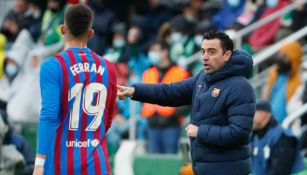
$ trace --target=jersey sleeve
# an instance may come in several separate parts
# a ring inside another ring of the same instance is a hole
[[[38,139],[37,154],[40,155],[46,156],[54,143],[56,133],[56,129],[60,120],[59,115],[60,111],[61,83],[61,73],[62,71],[60,66],[56,59],[50,58],[43,62],[40,68],[40,87],[41,91],[42,105],[38,128]]]
[[[116,111],[116,103],[115,103],[117,96],[117,77],[116,70],[113,64],[110,62],[106,60],[106,64],[108,68],[109,74],[108,73],[109,77],[108,100],[107,100],[109,107],[106,120],[105,119],[105,124],[106,128],[105,130],[107,133],[107,131],[110,127],[112,123],[113,117]]]

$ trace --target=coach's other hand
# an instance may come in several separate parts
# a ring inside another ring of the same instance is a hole
[[[132,97],[134,95],[135,89],[134,87],[128,87],[117,85],[117,89],[118,89],[117,95],[120,100],[123,100],[127,97]]]
[[[195,138],[197,137],[198,131],[198,127],[196,125],[190,124],[185,128],[185,129],[188,137]]]

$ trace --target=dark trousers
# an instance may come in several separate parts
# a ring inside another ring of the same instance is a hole
[[[178,147],[181,130],[181,127],[179,126],[169,126],[171,127],[159,128],[149,128],[148,133],[148,149],[149,153],[165,153],[176,154],[178,151]]]

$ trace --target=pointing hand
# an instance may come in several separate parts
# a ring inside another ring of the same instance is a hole
[[[128,87],[117,85],[117,90],[118,88],[117,95],[120,100],[124,100],[126,97],[130,97],[133,96],[135,92],[135,88],[133,87]]]

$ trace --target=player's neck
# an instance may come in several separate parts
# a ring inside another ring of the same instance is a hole
[[[65,50],[71,48],[87,48],[87,41],[81,40],[66,40],[64,46],[64,48]]]

